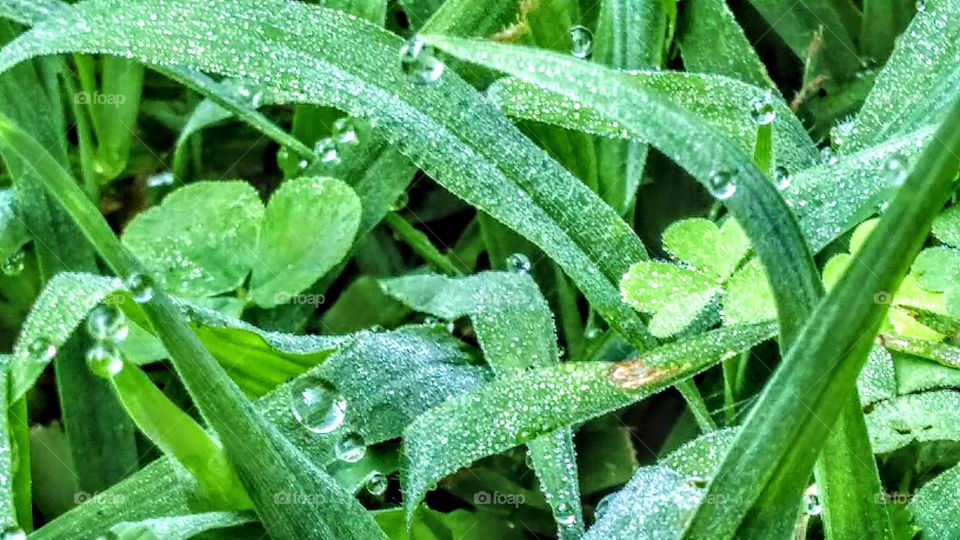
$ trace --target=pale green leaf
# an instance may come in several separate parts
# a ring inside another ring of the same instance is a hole
[[[950,390],[942,390],[901,396],[889,401],[876,404],[873,410],[865,416],[873,447],[877,453],[888,453],[903,447],[915,441],[923,442],[945,440],[960,441],[960,393]]]
[[[725,284],[725,294],[723,298],[722,316],[725,324],[747,324],[777,319],[774,298],[765,270],[757,258],[753,258],[741,267]]]
[[[657,261],[642,261],[634,264],[624,276],[621,285],[624,301],[636,310],[653,314],[649,329],[656,337],[668,337],[686,328],[703,310],[721,290],[719,280],[706,274],[670,263]]]
[[[923,538],[954,538],[960,536],[960,523],[955,517],[960,514],[960,500],[956,495],[960,486],[960,466],[954,466],[921,487],[917,491],[908,505],[909,509],[921,530]]]
[[[750,247],[750,243],[742,229],[735,219],[727,219],[720,228],[714,222],[701,218],[694,218],[675,222],[663,232],[663,245],[665,250],[678,260],[687,263],[700,270],[711,275],[715,275],[721,280],[726,280],[738,266]]]

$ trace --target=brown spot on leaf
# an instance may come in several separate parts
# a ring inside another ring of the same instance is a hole
[[[675,367],[651,366],[645,363],[640,359],[635,359],[614,364],[610,369],[608,375],[613,382],[622,389],[631,390],[643,388],[651,384],[668,378],[678,373],[679,368]]]

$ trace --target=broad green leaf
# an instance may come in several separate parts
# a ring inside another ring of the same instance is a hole
[[[634,264],[624,276],[621,285],[624,301],[636,310],[654,314],[649,324],[651,333],[658,337],[668,337],[686,328],[703,310],[721,290],[721,282],[716,277],[670,263],[657,261],[642,261]]]
[[[936,123],[944,116],[953,100],[960,75],[960,62],[956,61],[960,53],[960,4],[953,0],[929,0],[924,3],[925,9],[918,13],[903,33],[904,39],[899,39],[893,53],[878,77],[872,91],[857,116],[849,150],[858,151],[892,138],[905,135],[926,125]]]
[[[498,375],[510,374],[534,367],[548,366],[558,361],[556,332],[549,306],[531,277],[526,272],[487,272],[463,278],[455,279],[432,275],[402,277],[384,281],[383,286],[391,294],[415,309],[452,319],[469,314],[487,361]],[[528,442],[528,451],[543,491],[558,523],[560,538],[576,538],[582,535],[583,525],[576,460],[571,431],[566,428]]]
[[[264,214],[263,206],[257,193],[250,184],[242,181],[194,183],[171,192],[159,206],[155,206],[138,215],[126,228],[123,235],[123,242],[161,281],[173,294],[189,297],[211,296],[231,291],[242,284],[258,256],[256,241]]]
[[[942,473],[919,489],[908,504],[908,508],[913,515],[919,527],[924,538],[953,538],[960,534],[960,525],[954,517],[960,513],[960,502],[956,496],[957,491],[960,486],[960,466],[956,466]]]
[[[755,323],[765,321],[774,320],[776,315],[773,291],[770,288],[766,273],[758,258],[753,258],[743,265],[725,284],[725,294],[723,300],[723,308],[721,313],[725,324],[731,325]]]
[[[735,78],[762,88],[774,86],[768,75],[765,67],[745,35],[726,3],[722,0],[690,0],[684,4],[678,24],[678,40],[685,67],[688,71],[696,72],[713,73]]]
[[[937,239],[953,247],[960,247],[960,206],[951,206],[939,214],[935,220],[932,232]]]
[[[618,75],[624,85],[638,92],[656,95],[658,99],[696,114],[700,120],[728,137],[744,152],[753,153],[757,129],[750,116],[750,99],[766,96],[769,91],[725,76],[701,73],[650,70],[622,72]],[[687,162],[696,159],[687,150],[676,148],[664,151],[663,144],[681,144],[662,132],[656,132],[629,122],[621,110],[615,114],[589,102],[583,93],[574,96],[563,90],[546,89],[554,92],[533,91],[542,84],[517,73],[511,73],[515,78],[500,79],[487,91],[490,98],[510,116],[554,124],[606,137],[638,140],[658,147],[685,168],[694,172],[698,166]],[[803,169],[816,163],[816,149],[805,131],[783,100],[774,98],[778,118],[774,123],[773,134],[777,163],[792,171]],[[662,120],[657,122],[663,129],[678,132],[680,128],[668,125]]]
[[[271,196],[264,215],[250,284],[252,297],[256,303],[264,307],[273,307],[282,302],[284,298],[304,290],[343,259],[351,247],[360,223],[361,203],[352,189],[340,181],[327,178],[299,178],[284,182]]]
[[[942,292],[960,276],[960,251],[947,247],[933,247],[922,251],[914,261],[911,272],[915,277],[919,285],[928,290],[938,292]]]
[[[643,259],[642,245],[614,211],[522,137],[494,108],[476,99],[476,93],[452,73],[446,73],[438,85],[414,88],[397,69],[396,56],[401,40],[377,28],[359,23],[333,11],[302,4],[268,0],[268,4],[238,0],[226,11],[222,3],[165,0],[161,6],[154,2],[124,2],[96,0],[72,7],[63,17],[43,22],[0,55],[0,69],[39,53],[68,50],[91,51],[137,57],[152,64],[185,64],[231,77],[253,77],[266,92],[277,92],[277,101],[309,102],[340,107],[353,116],[376,120],[380,129],[403,148],[417,164],[455,194],[523,234],[556,260],[583,290],[595,309],[638,344],[649,342],[639,318],[620,302],[615,285],[631,260]],[[239,63],[224,42],[230,40],[238,51],[284,47],[285,54],[244,56]],[[171,35],[203,46],[203,55],[166,46]],[[191,21],[217,21],[217,39]],[[78,31],[74,24],[80,19],[98,24]],[[403,99],[384,99],[389,95],[404,95]],[[301,54],[315,59],[304,64]],[[354,90],[343,92],[347,80]],[[151,22],[142,26],[135,23],[140,19]],[[366,47],[352,46],[362,40]]]
[[[960,394],[951,390],[935,391],[901,396],[889,401],[877,404],[871,412],[866,415],[867,424],[874,449],[878,453],[888,453],[903,447],[915,441],[923,442],[943,440],[960,440]]]
[[[596,417],[635,402],[709,367],[770,337],[775,330],[771,324],[715,330],[643,353],[640,359],[617,364],[608,362],[567,362],[554,366],[525,371],[496,379],[474,392],[451,399],[415,419],[405,430],[404,441],[406,453],[417,456],[402,473],[402,482],[407,488],[403,504],[410,516],[430,488],[442,478],[482,457],[504,451],[561,428]]]
[[[228,528],[255,522],[255,515],[231,512],[210,512],[206,513],[149,519],[138,522],[124,522],[116,524],[109,529],[118,540],[186,540],[200,534],[211,530]]]
[[[946,367],[922,358],[896,353],[894,357],[894,364],[896,371],[897,389],[900,394],[906,394],[938,388],[960,388],[960,369]]]
[[[2,189],[0,193],[0,260],[5,261],[19,251],[21,247],[30,240],[25,225],[19,215],[16,207],[17,203],[17,196],[14,189]]]
[[[857,378],[857,387],[861,405],[866,407],[880,401],[892,398],[897,395],[897,378],[892,354],[882,347],[876,346],[871,350],[866,363]]]
[[[678,221],[669,226],[663,233],[663,248],[676,259],[690,264],[697,269],[715,275],[721,280],[726,280],[738,266],[751,246],[743,230],[735,219],[729,219],[720,227],[708,220],[699,218]]]

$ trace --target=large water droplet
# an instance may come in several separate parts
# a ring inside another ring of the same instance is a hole
[[[714,171],[709,174],[707,187],[713,196],[720,200],[724,200],[728,199],[734,195],[736,191],[736,186],[733,180],[733,174],[727,171]]]
[[[91,337],[96,341],[100,342],[107,341],[115,343],[122,342],[127,336],[129,332],[129,328],[122,310],[115,306],[101,305],[93,309],[88,316],[87,321],[87,330]]]
[[[571,49],[570,52],[574,57],[582,59],[589,57],[592,53],[593,41],[593,35],[590,30],[583,26],[577,25],[570,28]]]
[[[888,184],[892,187],[900,187],[907,179],[909,171],[906,161],[900,156],[893,156],[884,164],[884,175]]]
[[[315,377],[307,376],[296,380],[291,386],[291,410],[295,419],[309,431],[322,434],[329,433],[335,430],[343,423],[347,404],[332,385],[325,381]]]
[[[97,343],[88,350],[85,357],[88,368],[96,375],[102,378],[108,379],[116,375],[122,371],[124,364],[120,351],[116,346],[107,342],[102,343]]]
[[[774,171],[774,183],[779,190],[785,190],[792,182],[792,176],[784,166],[777,166]]]
[[[154,294],[153,281],[148,275],[140,273],[133,273],[125,280],[124,284],[126,289],[131,295],[133,299],[136,303],[144,303],[152,300]]]
[[[335,452],[338,459],[345,462],[354,463],[362,459],[366,452],[366,447],[365,443],[360,435],[354,432],[350,432],[343,435],[337,442],[335,446]]]
[[[317,140],[314,146],[314,152],[319,158],[322,163],[334,163],[339,161],[339,154],[335,143],[332,138],[327,137]]]
[[[264,96],[263,91],[257,88],[244,85],[237,88],[237,93],[254,109],[258,108],[262,105]]]
[[[359,140],[355,123],[350,117],[343,117],[335,120],[333,127],[333,136],[339,144],[355,144]]]
[[[762,96],[755,97],[750,101],[751,111],[751,117],[756,125],[761,126],[768,125],[774,121],[776,117],[776,111],[774,105],[774,99],[772,93],[767,93]]]
[[[804,494],[804,512],[811,516],[816,516],[821,514],[823,510],[820,500],[818,486],[813,484],[807,488]]]
[[[18,275],[25,269],[25,252],[22,250],[17,250],[8,257],[0,268],[5,275],[12,276]]]
[[[432,47],[428,46],[423,40],[415,37],[405,42],[400,51],[400,59],[401,69],[411,83],[422,85],[435,83],[440,79],[445,68],[444,63],[435,57]]]
[[[555,507],[555,517],[558,524],[562,526],[571,526],[577,523],[577,519],[576,515],[572,510],[568,504],[561,502]]]
[[[385,494],[388,488],[389,484],[389,479],[385,474],[375,471],[370,475],[369,475],[365,482],[365,488],[369,494],[380,497]]]
[[[531,263],[528,257],[521,253],[514,253],[507,258],[506,264],[509,271],[527,273],[531,270]]]
[[[3,540],[27,540],[28,536],[25,531],[18,529],[9,529],[4,531],[2,537]]]
[[[42,363],[52,361],[55,357],[57,353],[57,346],[47,338],[39,337],[30,342],[27,347],[27,352],[32,360]]]

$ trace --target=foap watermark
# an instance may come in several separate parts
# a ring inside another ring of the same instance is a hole
[[[875,504],[894,504],[905,505],[911,502],[913,498],[913,494],[907,493],[902,493],[897,491],[889,492],[880,491],[875,496]]]
[[[525,498],[523,494],[502,493],[497,491],[491,492],[483,491],[479,491],[474,494],[473,501],[475,505],[510,505],[517,507],[525,503]]]
[[[888,304],[891,302],[892,296],[889,292],[883,291],[878,291],[874,296],[874,302],[877,304]]]
[[[278,293],[275,298],[277,304],[311,305],[315,308],[325,303],[325,294],[305,293],[294,294],[286,293]]]
[[[324,496],[320,494],[281,491],[275,493],[273,498],[276,505],[322,505],[327,502]]]
[[[78,505],[82,504],[95,505],[122,505],[126,503],[126,497],[122,495],[108,492],[93,494],[83,491],[74,492],[74,503]]]
[[[126,96],[122,94],[92,92],[80,91],[74,94],[74,103],[78,105],[98,105],[118,107],[122,106],[126,101]]]

